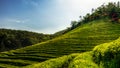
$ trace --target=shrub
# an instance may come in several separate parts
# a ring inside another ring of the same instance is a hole
[[[31,65],[24,67],[27,68],[68,68],[68,65],[73,58],[79,54],[70,54],[72,55],[64,56],[59,58],[51,59],[41,63]]]
[[[72,62],[70,63],[69,68],[98,68],[98,67],[92,60],[92,53],[90,52],[84,52],[86,53],[82,53],[78,55],[78,56],[74,58]]]
[[[105,68],[120,68],[120,38],[112,42],[103,44],[100,45],[95,47],[93,50],[93,57],[94,61]]]

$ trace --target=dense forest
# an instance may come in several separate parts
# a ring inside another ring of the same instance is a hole
[[[52,38],[52,35],[39,33],[32,32],[19,30],[4,29],[0,29],[0,51],[5,51],[13,49],[15,49],[27,46],[38,43],[44,41],[48,40]]]

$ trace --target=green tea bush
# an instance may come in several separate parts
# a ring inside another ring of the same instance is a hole
[[[95,62],[99,64],[99,65],[104,67],[105,68],[120,68],[120,38],[112,42],[103,44],[100,45],[95,47],[93,50],[93,58]]]
[[[59,58],[51,59],[41,63],[31,65],[24,67],[27,68],[68,68],[68,65],[74,57],[78,55],[79,54],[70,54],[72,55],[64,56]]]
[[[86,53],[82,53],[78,55],[78,56],[74,58],[72,62],[70,63],[69,68],[98,68],[98,67],[92,60],[92,52],[84,52]]]

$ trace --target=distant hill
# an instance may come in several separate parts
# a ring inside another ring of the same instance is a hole
[[[19,30],[4,29],[0,29],[0,51],[7,51],[13,49],[15,49],[27,46],[42,42],[48,40],[52,38],[52,35],[45,34],[32,32]]]

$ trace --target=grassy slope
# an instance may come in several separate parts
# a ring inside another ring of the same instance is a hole
[[[54,58],[69,54],[74,53],[78,53],[86,51],[88,51],[92,50],[95,45],[101,44],[106,42],[110,42],[116,39],[120,36],[120,24],[117,24],[113,23],[115,24],[106,21],[100,20],[96,21],[94,21],[83,25],[75,29],[64,35],[54,39],[31,46],[26,47],[21,49],[13,50],[8,52],[4,52],[0,54],[0,59],[3,59],[1,60],[0,61],[0,67],[6,67],[4,66],[8,67],[9,65],[9,67],[13,66],[17,67],[17,66],[21,67],[19,66],[25,66],[30,65],[34,63],[38,63],[44,61],[48,59]]]
[[[64,56],[59,58],[47,60],[47,61],[40,63],[27,66],[24,68],[31,68],[29,67],[34,68],[120,68],[120,57],[119,59],[120,55],[120,38],[112,42],[108,43],[101,44],[95,47],[92,51],[83,53],[76,53],[69,55]]]

